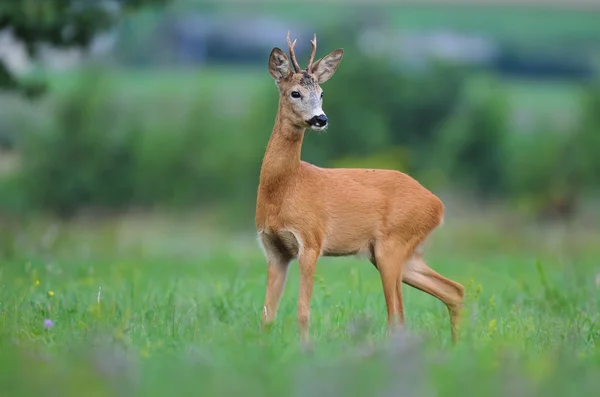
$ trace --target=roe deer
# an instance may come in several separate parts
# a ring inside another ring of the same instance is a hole
[[[268,266],[266,293],[261,322],[261,329],[274,321],[287,277],[288,266],[292,259],[298,258],[300,277],[297,318],[300,340],[304,346],[309,342],[309,317],[314,274],[318,257],[333,256],[366,255],[380,274],[388,314],[387,331],[404,326],[404,313],[402,297],[402,282],[436,297],[446,305],[450,313],[452,342],[456,342],[456,330],[459,322],[464,293],[463,286],[442,276],[429,268],[423,260],[423,244],[428,236],[443,220],[444,208],[441,200],[408,175],[394,170],[366,169],[330,169],[317,167],[301,160],[301,150],[305,129],[326,130],[328,120],[322,109],[323,93],[320,85],[331,78],[342,60],[344,50],[338,49],[315,61],[316,37],[311,41],[312,49],[307,68],[302,71],[295,57],[294,48],[296,41],[292,43],[288,31],[287,42],[291,63],[284,52],[276,47],[270,52],[269,71],[279,91],[279,103],[273,130],[263,159],[257,195],[256,224],[259,241],[264,251]]]

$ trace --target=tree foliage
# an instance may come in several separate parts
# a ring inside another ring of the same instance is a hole
[[[97,34],[107,31],[126,13],[143,6],[160,5],[166,4],[170,0],[14,0],[10,0],[0,4],[0,33],[10,31],[17,40],[23,43],[28,54],[31,59],[35,59],[39,56],[40,45],[45,44],[58,48],[74,48],[87,49]],[[17,77],[9,68],[4,61],[0,58],[0,89],[17,90],[29,96],[34,96],[43,92],[44,86],[41,82],[27,82]]]

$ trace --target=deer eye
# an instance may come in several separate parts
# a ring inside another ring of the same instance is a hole
[[[320,98],[322,99],[324,95],[323,91],[322,93],[321,91]]]
[[[291,97],[294,98],[300,98],[301,96],[301,94],[297,91],[292,91],[291,93]]]

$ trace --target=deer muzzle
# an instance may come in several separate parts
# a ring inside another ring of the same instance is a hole
[[[328,119],[326,115],[325,114],[321,114],[313,117],[309,120],[307,121],[310,126],[317,127],[324,127],[327,125]]]

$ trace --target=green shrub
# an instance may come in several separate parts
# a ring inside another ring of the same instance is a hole
[[[572,152],[574,160],[578,160],[578,166],[582,171],[582,181],[587,186],[593,186],[596,190],[600,183],[600,144],[600,82],[590,86],[584,93],[582,99],[582,106],[583,110],[581,126],[576,131],[572,143],[577,149]]]
[[[223,199],[238,200],[247,205],[255,192],[261,158],[272,126],[276,105],[268,111],[264,110],[265,103],[252,104],[250,100],[239,104],[241,113],[234,118],[226,112],[238,111],[224,105],[227,95],[220,101],[210,92],[199,92],[195,99],[176,100],[168,96],[131,102],[127,95],[119,95],[119,89],[106,78],[95,74],[83,77],[82,84],[58,98],[54,111],[54,122],[45,125],[44,130],[28,131],[23,150],[22,184],[27,196],[35,206],[67,215],[83,207],[124,208],[133,205],[166,205],[175,206],[218,202]],[[252,94],[264,98],[262,88]]]
[[[23,185],[31,202],[37,206],[50,209],[66,215],[81,206],[102,204],[110,207],[124,205],[133,197],[133,176],[131,171],[134,160],[132,153],[132,136],[124,132],[122,127],[125,121],[119,105],[108,96],[112,86],[98,75],[97,78],[83,78],[81,87],[58,101],[53,122],[42,130],[30,131],[25,140],[22,157],[23,175]]]
[[[600,151],[600,118],[597,111],[600,107],[600,90],[594,85],[584,91],[582,98],[582,119],[573,130],[558,130],[553,125],[541,121],[536,129],[530,133],[522,134],[512,139],[510,148],[508,148],[509,157],[505,167],[510,182],[508,193],[522,210],[540,214],[568,216],[574,212],[583,194],[587,193],[598,194],[597,187],[600,182],[600,159],[598,155]]]
[[[569,138],[569,134],[561,134],[544,124],[540,124],[539,128],[531,132],[520,134],[512,139],[507,148],[507,152],[511,154],[505,166],[508,181],[507,192],[518,208],[528,213],[536,213],[542,210],[550,201],[555,200],[566,193],[569,181],[563,167],[564,164],[556,160],[563,158],[565,144]]]
[[[443,121],[438,132],[439,139],[434,144],[435,148],[431,151],[432,163],[437,165],[447,173],[447,177],[456,185],[465,186],[477,194],[488,196],[506,193],[506,180],[505,169],[506,153],[505,148],[510,132],[507,124],[508,120],[508,109],[506,99],[500,92],[497,86],[491,85],[484,91],[471,91],[462,98],[455,112]]]

